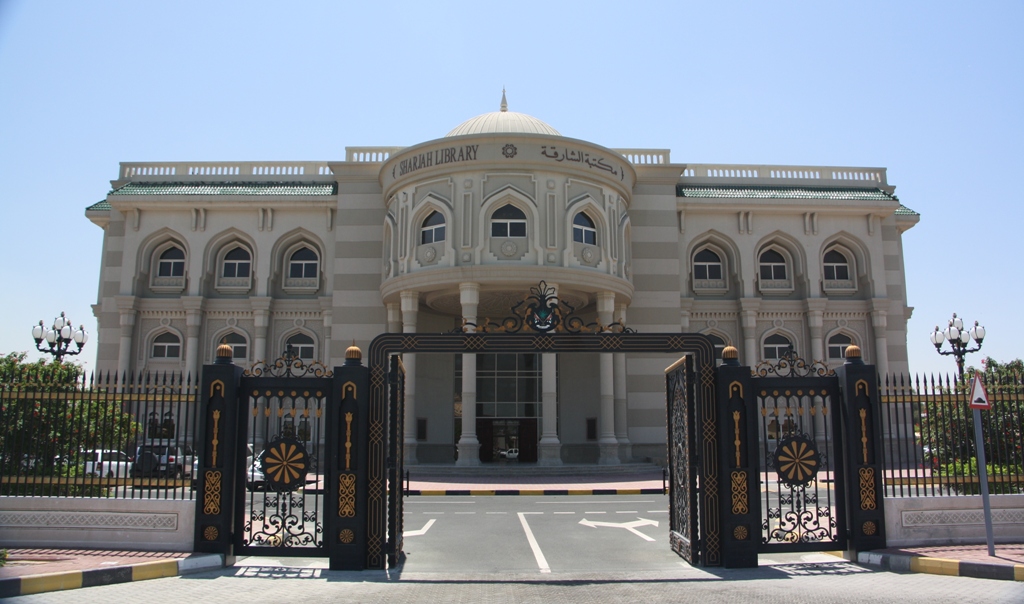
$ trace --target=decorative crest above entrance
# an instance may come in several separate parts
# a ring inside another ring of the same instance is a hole
[[[761,361],[752,371],[753,377],[788,377],[793,378],[834,376],[836,372],[820,361],[814,361],[808,362],[798,356],[791,346],[779,359]]]
[[[243,376],[249,377],[299,378],[303,377],[316,378],[333,378],[333,372],[320,362],[312,361],[306,364],[297,355],[293,347],[289,345],[282,356],[275,361],[269,363],[265,361],[258,361],[250,368],[245,370]]]
[[[454,333],[474,331],[478,333],[518,333],[522,331],[529,331],[541,333],[563,333],[576,334],[609,332],[624,333],[635,333],[635,330],[626,327],[623,321],[615,321],[605,326],[598,322],[587,322],[575,313],[577,308],[558,298],[555,289],[542,280],[538,285],[530,288],[531,295],[513,306],[511,310],[512,314],[497,322],[486,319],[481,325],[463,320],[461,327],[455,329]]]

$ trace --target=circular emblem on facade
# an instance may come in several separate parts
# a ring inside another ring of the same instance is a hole
[[[437,255],[436,251],[433,247],[429,247],[424,250],[424,260],[428,262],[432,262],[436,259]]]
[[[500,250],[503,255],[507,257],[511,257],[515,255],[518,251],[518,247],[515,242],[507,241],[501,244]]]
[[[353,542],[355,536],[353,531],[350,529],[344,529],[339,532],[338,538],[341,543],[345,544],[349,544]]]
[[[872,521],[868,521],[862,524],[862,531],[864,535],[871,536],[875,535],[877,531],[877,525]]]
[[[214,526],[206,526],[203,531],[203,536],[205,540],[210,541],[214,541],[218,539],[219,535],[219,530]]]
[[[582,258],[585,262],[590,263],[594,261],[595,257],[595,253],[593,248],[587,247],[581,251]]]
[[[815,478],[817,472],[821,465],[821,456],[814,442],[804,435],[792,435],[781,438],[774,454],[774,464],[781,482],[792,488],[805,487]]]
[[[749,531],[745,525],[739,525],[734,528],[733,535],[734,539],[742,541],[747,539],[749,535]]]
[[[502,154],[507,158],[513,158],[517,153],[517,148],[512,144],[506,144],[502,149]]]
[[[786,322],[782,319],[775,319],[773,322],[773,326],[776,328],[782,328]]]
[[[302,442],[293,437],[276,438],[268,444],[260,458],[261,465],[268,487],[275,491],[292,491],[304,485],[306,475],[309,469],[309,457]]]

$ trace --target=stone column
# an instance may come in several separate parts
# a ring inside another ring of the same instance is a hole
[[[821,298],[813,298],[806,300],[806,308],[807,318],[811,341],[810,358],[805,359],[809,361],[827,361],[824,351],[823,340],[823,314],[827,301]]]
[[[615,434],[619,447],[619,459],[627,461],[632,459],[631,444],[628,437],[627,402],[626,367],[626,354],[616,352],[613,356],[614,372],[614,380]],[[619,305],[615,319],[625,323],[626,305]]]
[[[254,325],[253,361],[258,362],[262,361],[266,362],[276,360],[276,354],[273,359],[269,358],[267,352],[267,343],[271,302],[271,298],[267,297],[254,297],[249,299],[252,310]]]
[[[199,378],[199,363],[200,333],[202,325],[202,314],[203,298],[198,296],[181,297],[181,301],[186,313],[186,335],[184,372],[187,379],[194,383]]]
[[[613,465],[621,463],[618,454],[619,447],[615,432],[615,419],[614,396],[615,392],[614,377],[614,362],[612,353],[599,353],[599,376],[600,382],[599,445],[600,451],[599,464],[606,465]],[[611,324],[614,310],[615,293],[606,291],[599,292],[597,298],[598,320],[604,325]]]
[[[744,298],[740,300],[741,310],[741,324],[744,341],[744,352],[745,364],[750,367],[756,367],[760,354],[757,343],[757,317],[760,304],[760,298]]]
[[[462,372],[462,433],[458,445],[458,457],[456,465],[461,466],[480,466],[480,445],[476,433],[476,404],[477,400],[476,377],[477,358],[475,353],[467,353],[463,355]],[[463,318],[466,322],[476,323],[479,300],[479,283],[460,283],[460,296]],[[467,329],[473,330],[472,326]]]
[[[398,303],[387,303],[387,331],[390,333],[396,333],[400,332],[402,328],[401,317],[401,305]]]
[[[887,336],[886,338],[888,300],[876,298],[872,300],[872,324],[875,337],[875,359],[876,371],[884,378],[888,373]]]
[[[538,450],[538,464],[546,466],[561,465],[561,446],[557,430],[557,353],[552,353],[541,354],[542,366],[542,432]]]
[[[406,464],[413,465],[417,463],[416,419],[416,354],[405,353],[402,358],[405,370],[405,402],[404,425],[404,458]],[[419,299],[419,293],[415,291],[401,291],[401,304],[403,333],[415,333],[418,315]]]
[[[127,378],[132,371],[132,343],[137,312],[134,306],[135,296],[115,296],[119,314],[120,336],[118,360],[118,380],[121,381]]]

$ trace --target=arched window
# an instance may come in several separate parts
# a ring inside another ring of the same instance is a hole
[[[516,207],[510,204],[506,204],[493,213],[491,219],[491,237],[507,238],[511,237],[522,238],[527,236],[527,228],[526,217],[523,211]]]
[[[233,332],[228,334],[222,339],[222,343],[231,346],[232,350],[232,359],[245,361],[248,360],[247,340],[240,334]]]
[[[183,277],[185,266],[185,255],[183,249],[176,247],[170,247],[160,255],[158,265],[158,277]]]
[[[596,245],[596,230],[594,222],[588,215],[583,212],[578,212],[573,220],[573,241],[585,244]]]
[[[293,253],[289,261],[289,278],[295,279],[310,278],[316,278],[318,274],[318,257],[316,253],[307,247],[303,247]]]
[[[445,221],[443,215],[434,210],[423,222],[421,230],[421,244],[426,244],[445,241]]]
[[[827,251],[824,257],[824,279],[829,281],[836,280],[849,280],[850,276],[849,263],[845,255],[834,249]]]
[[[722,280],[722,263],[719,255],[709,249],[701,249],[694,257],[693,266],[694,280]]]
[[[225,255],[222,268],[222,277],[227,278],[249,278],[251,269],[251,255],[247,250],[241,247],[236,247]]]
[[[308,335],[299,333],[294,335],[287,339],[286,344],[286,348],[291,348],[295,357],[305,360],[312,360],[314,357],[314,352],[315,348],[313,339]]]
[[[783,280],[787,279],[787,272],[786,261],[782,254],[773,249],[769,249],[761,253],[759,260],[760,276],[761,280]]]
[[[841,333],[837,333],[829,338],[828,343],[828,356],[829,360],[840,360],[845,358],[846,348],[853,343],[852,338],[845,334]]]
[[[179,336],[169,332],[165,332],[157,336],[153,341],[152,352],[151,357],[155,359],[175,359],[180,357],[181,347]]]
[[[787,352],[793,349],[793,345],[788,338],[780,334],[773,334],[764,339],[763,354],[763,358],[767,360],[775,360],[783,358]]]

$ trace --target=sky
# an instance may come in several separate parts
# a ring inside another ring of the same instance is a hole
[[[900,201],[921,214],[921,222],[903,236],[909,303],[914,309],[907,338],[912,372],[953,372],[953,359],[939,356],[927,338],[936,324],[944,327],[953,312],[988,329],[982,352],[1000,361],[1024,357],[1021,265],[1024,139],[1024,2],[628,2],[341,2],[149,2],[0,0],[0,353],[25,351],[38,358],[29,331],[41,318],[48,326],[61,311],[94,335],[102,230],[84,218],[84,208],[106,197],[121,161],[243,160],[343,160],[346,146],[406,146],[440,137],[467,118],[498,109],[502,87],[507,89],[510,110],[537,116],[566,135],[614,148],[670,148],[673,162],[886,167]],[[94,339],[77,359],[88,370],[95,364]],[[976,366],[985,354],[968,356]]]

